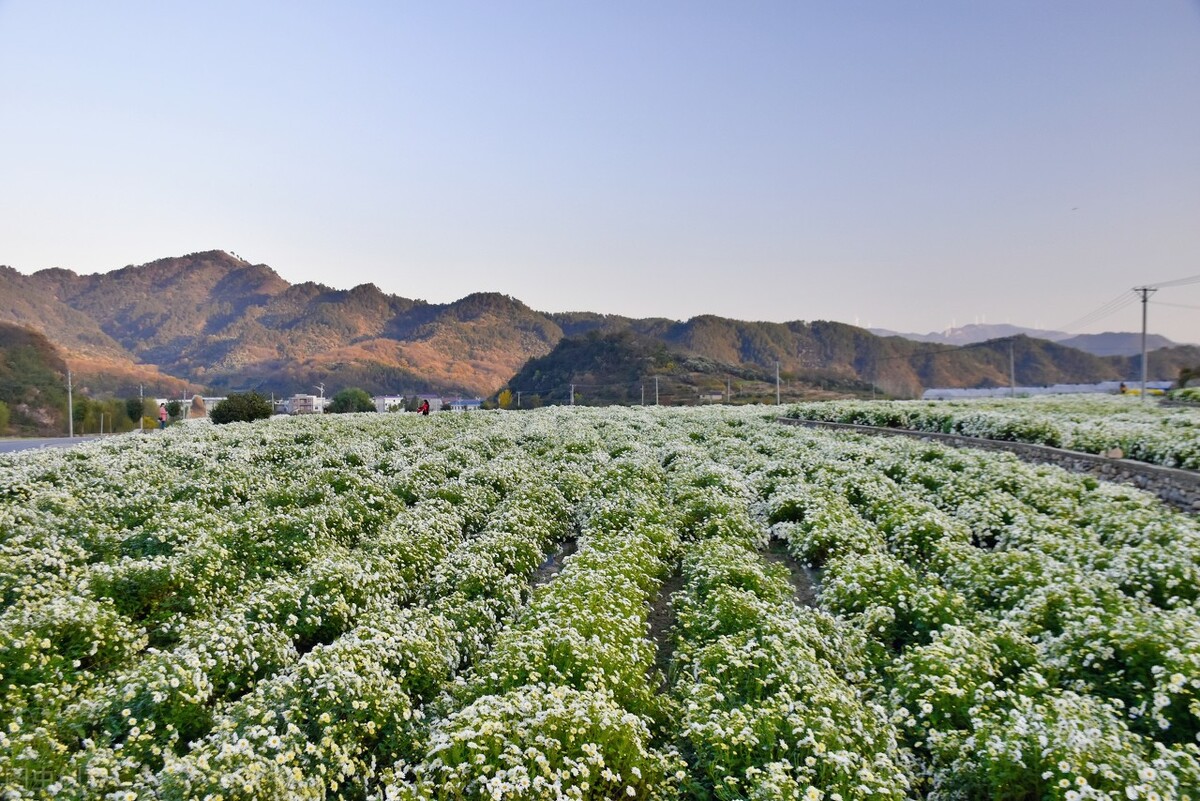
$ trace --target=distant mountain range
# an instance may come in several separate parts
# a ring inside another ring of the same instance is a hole
[[[506,386],[564,400],[571,382],[590,386],[591,397],[631,398],[635,381],[639,400],[648,373],[677,381],[680,400],[740,385],[745,394],[773,392],[775,369],[792,390],[842,394],[870,392],[872,384],[892,394],[911,395],[928,386],[1006,385],[1009,380],[1009,340],[963,348],[878,334],[839,322],[749,322],[704,315],[683,322],[657,318],[637,319],[586,312],[542,313],[500,293],[478,293],[444,305],[390,295],[367,283],[344,291],[311,282],[292,285],[265,264],[254,265],[222,251],[208,251],[90,276],[56,268],[28,275],[0,266],[0,320],[42,332],[60,351],[86,391],[134,395],[141,384],[150,395],[256,389],[283,395],[358,386],[373,392],[426,392],[487,397]],[[1097,356],[1062,344],[1021,336],[1011,342],[1019,384],[1129,379],[1137,372],[1127,356]],[[1153,378],[1174,378],[1180,367],[1200,365],[1200,348],[1175,347],[1156,350],[1149,361]]]
[[[914,341],[963,346],[1011,336],[1025,336],[1054,342],[1099,356],[1131,356],[1140,355],[1142,346],[1140,333],[1124,332],[1107,332],[1099,334],[1074,335],[1059,331],[1027,328],[1005,324],[971,324],[938,332],[932,332],[927,334],[901,333],[885,329],[873,328],[868,330],[879,336],[897,336]],[[1146,346],[1150,350],[1173,347],[1177,344],[1162,335],[1148,334]]]

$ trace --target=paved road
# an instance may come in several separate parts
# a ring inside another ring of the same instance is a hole
[[[35,439],[8,439],[0,440],[0,453],[9,453],[32,449],[52,447],[70,447],[89,440],[96,439],[98,435],[89,435],[70,438],[66,437]]]

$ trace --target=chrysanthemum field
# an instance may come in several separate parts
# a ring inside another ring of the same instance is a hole
[[[8,799],[831,799],[1200,799],[1200,525],[1140,491],[986,453],[782,426],[763,408],[660,409],[652,407],[282,419],[217,427],[205,423],[0,459],[0,797]]]
[[[1200,407],[1166,406],[1134,396],[1092,395],[1051,395],[1014,399],[977,399],[942,401],[864,401],[856,400],[794,404],[787,409],[788,416],[813,420],[956,434],[971,437],[1045,445],[1100,455],[1118,447],[1126,458],[1163,466],[1200,470]]]

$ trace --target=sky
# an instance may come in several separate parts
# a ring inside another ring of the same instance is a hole
[[[981,321],[1086,332],[1141,329],[1141,308],[1131,288],[1200,275],[1200,0],[800,0],[604,2],[231,2],[0,0],[0,262],[27,274],[50,266],[91,273],[217,248],[270,266],[291,283],[313,280],[341,289],[368,282],[402,297],[445,303],[482,290],[506,293],[541,311],[585,311],[683,320],[701,314],[770,321],[826,319],[918,333]],[[1199,282],[1163,288],[1150,298],[1150,332],[1200,343]]]

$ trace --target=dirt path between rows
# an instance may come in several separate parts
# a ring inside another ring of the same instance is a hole
[[[652,605],[649,617],[650,638],[656,648],[655,666],[662,676],[661,693],[669,689],[669,673],[674,651],[671,634],[678,620],[671,602],[672,596],[684,587],[684,579],[678,568],[660,587],[659,592]]]
[[[821,572],[803,565],[787,552],[787,543],[778,539],[772,539],[767,549],[762,552],[763,559],[771,563],[780,564],[788,569],[790,581],[793,587],[793,599],[797,604],[810,607],[817,607]]]
[[[561,570],[566,559],[578,550],[578,541],[574,536],[561,542],[536,571],[532,579],[532,584],[536,587],[549,583]]]

